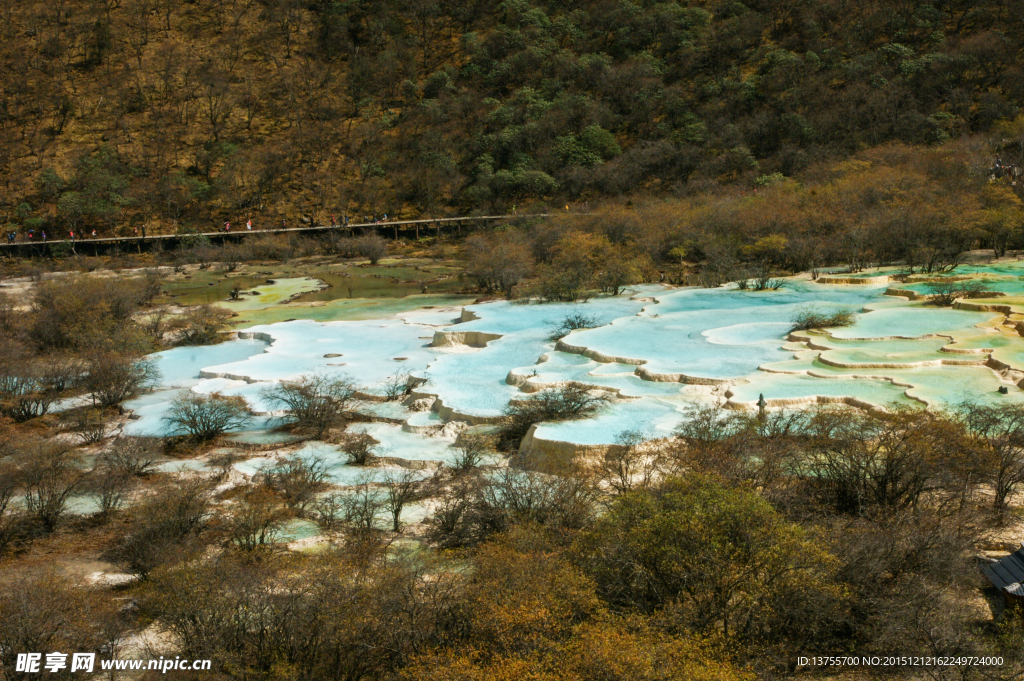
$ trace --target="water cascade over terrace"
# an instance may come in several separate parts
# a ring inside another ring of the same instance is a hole
[[[171,435],[163,418],[174,390],[243,397],[259,418],[234,437],[241,442],[279,442],[288,436],[271,432],[277,420],[262,394],[268,385],[313,373],[344,374],[360,386],[376,423],[355,426],[377,440],[384,455],[405,461],[448,461],[456,428],[445,427],[452,421],[483,428],[499,419],[509,402],[570,382],[606,393],[611,399],[593,418],[535,425],[522,447],[562,457],[613,444],[624,430],[639,431],[652,438],[668,436],[692,406],[713,404],[732,409],[754,409],[762,394],[769,409],[835,401],[861,407],[884,408],[894,404],[941,406],[964,400],[1018,402],[1024,399],[1024,342],[1017,323],[1024,320],[1024,266],[968,267],[954,276],[984,280],[985,293],[947,308],[929,304],[927,282],[892,282],[885,272],[839,278],[845,283],[822,283],[791,277],[780,290],[755,292],[730,286],[714,289],[675,289],[654,285],[637,286],[624,295],[574,303],[492,302],[453,308],[414,310],[382,318],[345,321],[297,320],[253,326],[238,333],[240,339],[216,346],[174,349],[154,356],[164,377],[158,390],[125,405],[136,413],[126,432],[141,435]],[[804,309],[847,310],[856,314],[852,326],[794,332],[793,319]],[[401,374],[416,378],[416,391],[402,402],[381,402],[388,381]],[[583,313],[592,323],[555,341],[551,332],[567,315]],[[340,466],[330,472],[341,481],[353,473]],[[333,456],[338,449],[318,444],[320,454]]]

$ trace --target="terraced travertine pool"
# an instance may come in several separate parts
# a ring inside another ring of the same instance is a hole
[[[320,307],[288,308],[293,315],[309,312],[309,318],[244,326],[238,339],[218,346],[173,349],[154,356],[164,376],[158,390],[125,405],[136,413],[126,430],[139,435],[170,435],[163,417],[175,390],[242,396],[259,416],[238,439],[249,442],[276,442],[276,419],[263,395],[266,386],[316,372],[349,376],[366,394],[382,396],[386,382],[407,374],[422,380],[413,396],[419,409],[434,399],[430,412],[411,411],[407,403],[368,402],[365,409],[377,422],[355,426],[378,441],[378,454],[405,461],[451,463],[455,428],[442,428],[447,421],[463,421],[480,429],[499,418],[509,401],[569,381],[606,391],[612,399],[593,419],[538,425],[528,442],[534,448],[614,444],[625,430],[666,437],[694,405],[717,404],[724,408],[751,409],[762,394],[770,407],[797,408],[822,401],[884,408],[894,404],[940,407],[970,400],[998,403],[1024,402],[1024,341],[1014,325],[1021,317],[1011,312],[945,308],[886,294],[890,283],[826,284],[791,277],[779,291],[753,292],[735,288],[699,289],[642,285],[616,297],[601,297],[582,303],[495,302],[476,304],[437,300],[418,305],[410,300],[363,320],[357,309],[331,308],[332,319]],[[806,309],[854,311],[855,323],[844,328],[792,332],[794,316]],[[352,484],[364,473],[346,464],[336,447],[311,442],[299,454],[324,456],[338,484]],[[1019,270],[1010,263],[988,267],[973,266],[955,275],[996,281]],[[551,329],[574,312],[590,317],[593,328],[577,329],[555,342]],[[267,461],[249,460],[239,470],[252,475]],[[306,281],[288,282],[289,291],[310,286]]]

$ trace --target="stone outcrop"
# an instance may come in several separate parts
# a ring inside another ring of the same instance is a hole
[[[429,347],[450,347],[462,345],[470,347],[481,348],[485,347],[490,342],[502,338],[501,334],[497,334],[477,331],[460,331],[456,329],[450,330],[436,330]]]
[[[536,432],[538,425],[534,424],[520,443],[518,462],[524,468],[550,473],[555,473],[576,467],[595,467],[603,460],[607,453],[623,448],[623,445],[584,445],[556,440],[549,440],[537,437]]]

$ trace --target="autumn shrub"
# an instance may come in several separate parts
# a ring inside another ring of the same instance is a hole
[[[839,309],[828,311],[824,311],[809,307],[805,307],[798,310],[793,320],[792,331],[819,329],[850,326],[856,322],[856,316],[852,311]]]
[[[511,401],[505,409],[497,433],[496,446],[503,451],[515,451],[532,425],[546,421],[558,421],[582,419],[592,416],[607,402],[608,397],[598,394],[593,394],[590,389],[576,384],[568,384],[560,388],[548,389],[524,399]]]

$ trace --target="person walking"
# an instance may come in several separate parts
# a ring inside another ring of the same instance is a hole
[[[75,240],[75,235],[73,230],[70,230],[69,233],[70,240],[72,243],[73,244]]]
[[[331,226],[334,227],[338,226],[338,225],[335,214],[331,214]]]
[[[144,224],[141,229],[142,233],[142,238],[145,239],[147,235],[146,231],[146,227]]]
[[[97,237],[97,233],[95,229],[93,229],[91,233],[92,238],[96,238]]]
[[[224,224],[224,231],[227,232],[225,233],[230,232],[230,222],[228,221],[227,220]]]
[[[47,238],[46,232],[44,231],[42,231],[41,236],[43,242],[46,242]]]
[[[246,227],[248,231],[252,231],[252,223],[251,218],[249,218],[246,223]]]

